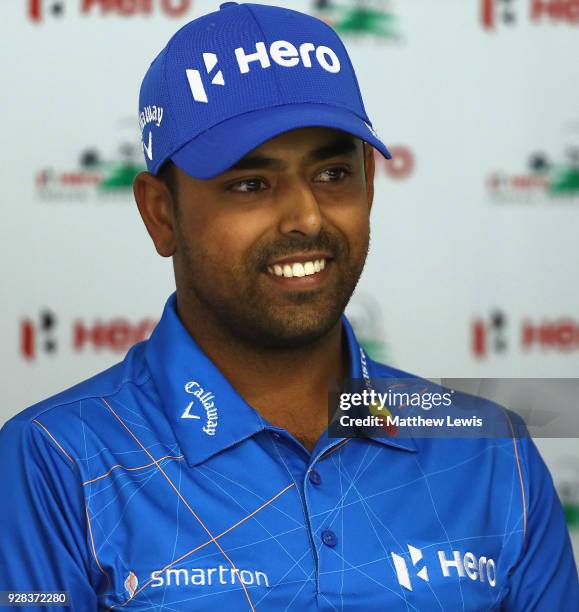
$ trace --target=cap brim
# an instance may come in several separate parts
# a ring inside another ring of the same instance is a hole
[[[212,178],[224,172],[245,155],[271,138],[288,131],[305,127],[327,127],[345,131],[367,142],[377,149],[387,159],[391,159],[391,154],[385,146],[362,119],[348,110],[326,104],[303,103],[299,104],[289,104],[248,112],[226,120],[207,130],[184,145],[170,156],[172,161],[185,173],[195,178],[202,179]]]

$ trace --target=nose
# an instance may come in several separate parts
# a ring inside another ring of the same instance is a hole
[[[317,236],[322,228],[323,219],[319,204],[310,186],[305,181],[299,180],[295,180],[285,187],[283,195],[280,195],[280,199],[279,206],[281,211],[280,216],[279,228],[281,233],[286,234],[296,232],[305,236]]]

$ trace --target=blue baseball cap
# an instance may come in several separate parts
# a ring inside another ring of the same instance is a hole
[[[163,163],[170,159],[183,171],[194,178],[207,179],[221,174],[250,151],[277,135],[295,129],[313,126],[329,127],[347,132],[369,143],[389,160],[391,155],[374,130],[365,110],[357,79],[344,45],[334,30],[320,19],[294,10],[274,6],[250,3],[224,2],[218,10],[195,19],[178,30],[151,64],[142,82],[139,103],[139,118],[144,156],[149,172],[157,174]]]

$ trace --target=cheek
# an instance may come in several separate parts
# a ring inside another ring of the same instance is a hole
[[[243,214],[243,211],[221,211],[217,209],[213,211],[203,210],[202,214],[193,214],[181,224],[181,239],[185,242],[187,250],[195,261],[195,265],[199,264],[203,267],[211,267],[221,275],[242,266],[253,246],[266,228],[266,224],[262,215]]]
[[[365,252],[369,241],[369,223],[370,219],[367,204],[364,202],[356,202],[351,204],[332,208],[327,214],[327,218],[330,224],[334,226],[344,236],[348,242],[352,255],[362,252]]]

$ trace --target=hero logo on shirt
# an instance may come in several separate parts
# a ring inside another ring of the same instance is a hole
[[[437,550],[442,576],[446,578],[455,576],[462,577],[468,576],[473,581],[487,582],[492,587],[496,587],[496,565],[493,559],[482,556],[478,558],[471,552],[462,553],[456,550],[452,550],[452,557],[447,558],[445,551]],[[404,556],[392,552],[391,555],[399,584],[408,590],[412,591],[413,587],[407,562]],[[415,569],[423,557],[422,550],[408,544],[408,549],[412,565]],[[430,582],[427,565],[422,563],[421,568],[416,572],[416,576],[426,582]]]
[[[247,53],[241,46],[234,50],[240,74],[249,73],[255,62],[263,69],[271,67],[271,59],[280,66],[288,68],[294,67],[301,63],[306,68],[312,68],[314,58],[321,68],[331,73],[339,73],[341,65],[337,54],[329,47],[322,45],[316,47],[313,43],[306,42],[297,47],[288,41],[278,40],[271,43],[268,51],[264,42],[256,42],[254,53]],[[208,103],[207,93],[199,70],[193,69],[187,69],[186,74],[193,98],[197,102]],[[223,72],[215,69],[219,60],[215,53],[207,52],[202,54],[206,73],[212,77],[210,84],[224,86],[225,82]]]
[[[399,583],[408,590],[413,590],[406,561],[403,557],[393,552],[391,554],[394,565]],[[421,551],[417,548],[411,545],[408,545],[408,549],[413,566],[416,566],[423,556]],[[427,567],[424,565],[417,573],[418,577],[427,582],[429,581]]]
[[[195,396],[204,408],[206,419],[206,423],[202,430],[208,435],[215,435],[218,422],[218,410],[214,403],[215,396],[210,392],[205,390],[195,381],[190,381],[185,384],[184,388],[187,393]],[[182,413],[181,418],[195,419],[200,420],[201,416],[191,413],[191,410],[195,408],[196,401],[191,401]]]

